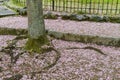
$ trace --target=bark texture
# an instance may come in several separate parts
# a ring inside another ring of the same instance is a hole
[[[27,44],[26,42],[26,47],[25,48],[29,50],[36,51],[38,52],[41,51],[40,47],[45,44],[48,43],[47,36],[46,38],[45,26],[43,16],[42,1],[43,0],[27,0],[27,7],[28,11],[27,9],[28,13],[27,11],[28,17],[28,24],[29,28],[28,26],[28,32],[29,38]]]
[[[29,29],[28,27],[29,36],[32,38],[37,39],[41,36],[45,35],[45,28],[43,16],[42,1],[43,0],[27,0],[28,14],[28,23]]]

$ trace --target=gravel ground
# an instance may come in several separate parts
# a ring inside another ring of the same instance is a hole
[[[84,21],[80,22],[76,21],[64,20],[59,19],[55,20],[50,20],[46,19],[45,21],[46,29],[57,31],[69,33],[81,34],[90,35],[104,36],[111,37],[116,37],[114,38],[118,37],[116,38],[120,37],[120,24],[118,23],[106,23],[102,22],[104,23],[94,22]],[[27,17],[15,16],[17,17],[8,17],[0,18],[0,27],[4,27],[17,28],[27,28],[28,24],[27,26]]]
[[[32,75],[28,74],[32,71],[36,71],[40,70],[45,66],[49,64],[54,60],[55,52],[53,51],[46,53],[44,54],[46,55],[40,54],[42,55],[38,54],[31,55],[27,53],[26,53],[20,56],[20,57],[14,65],[10,63],[10,56],[4,53],[0,53],[0,80],[3,80],[3,78],[10,77],[15,74],[23,74],[23,76],[21,80],[116,80],[120,80],[120,48],[110,47],[103,46],[99,46],[94,44],[85,44],[78,42],[74,42],[58,40],[55,39],[52,41],[56,48],[73,47],[79,47],[92,46],[101,49],[107,56],[102,55],[97,52],[93,50],[82,49],[76,50],[75,49],[69,50],[61,50],[61,57],[56,65],[47,71],[47,72],[35,75],[33,78],[34,79],[30,79],[30,76]],[[64,21],[60,19],[56,20],[45,20],[46,28],[52,30],[64,32],[68,32],[73,33],[82,34],[97,35],[113,37],[120,37],[120,24],[116,23],[102,23],[83,21],[84,22],[70,21],[68,20]],[[14,17],[8,17],[0,18],[0,27],[19,28],[27,28],[27,18],[25,17],[18,16]],[[16,36],[12,36],[8,35],[6,36],[0,36],[0,49],[4,46],[6,46],[8,41],[6,40],[10,40],[14,38]],[[24,45],[26,41],[27,40],[22,40],[17,43],[17,45]],[[17,54],[22,50],[17,49],[12,51],[16,52],[14,53]],[[35,57],[38,56],[37,58]]]
[[[28,74],[32,71],[36,71],[41,70],[42,67],[47,65],[53,61],[54,60],[55,52],[53,52],[45,53],[45,56],[41,54],[42,55],[38,54],[31,55],[27,53],[26,53],[20,56],[21,57],[17,60],[16,64],[12,65],[10,62],[10,56],[4,53],[0,53],[0,67],[2,71],[1,73],[0,71],[0,80],[3,80],[3,78],[10,77],[15,74],[19,74],[17,73],[23,74],[22,80],[120,80],[120,48],[110,47],[100,46],[93,44],[85,44],[78,42],[74,42],[58,40],[55,39],[52,41],[56,48],[58,49],[66,47],[79,47],[92,46],[101,49],[107,56],[102,55],[97,52],[93,50],[82,49],[76,50],[75,49],[71,50],[61,50],[61,57],[56,65],[47,71],[47,72],[35,75],[32,79],[30,79],[30,76],[32,75]],[[6,46],[6,41],[9,40],[13,39],[15,36],[11,36],[7,35],[9,36],[0,36],[0,47],[5,46]],[[17,45],[23,44],[27,41],[26,40],[22,40],[17,43]],[[21,50],[15,50],[16,54]],[[37,58],[35,57],[38,56]],[[11,68],[10,66],[11,64]]]

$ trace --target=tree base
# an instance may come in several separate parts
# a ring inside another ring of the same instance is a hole
[[[35,39],[29,38],[25,46],[25,49],[31,52],[35,52],[40,53],[43,51],[42,46],[46,45],[50,45],[50,43],[47,37],[48,36],[41,36],[37,39]]]

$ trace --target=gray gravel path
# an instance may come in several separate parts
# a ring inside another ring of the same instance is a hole
[[[68,33],[82,34],[87,35],[92,35],[106,37],[111,37],[116,38],[120,37],[120,24],[118,23],[106,23],[102,22],[104,23],[94,22],[84,21],[80,22],[67,20],[63,20],[59,19],[55,20],[51,20],[45,19],[46,30],[47,29],[54,31],[58,31]],[[24,29],[28,27],[27,22],[27,17],[15,16],[17,17],[8,17],[0,18],[0,27],[18,28],[24,28]]]
[[[17,13],[16,12],[12,10],[7,8],[7,7],[2,5],[2,3],[0,3],[0,17],[9,16],[16,15]]]
[[[0,80],[4,79],[2,78],[10,77],[15,74],[19,74],[17,73],[23,74],[23,78],[20,80],[120,80],[120,48],[110,47],[100,46],[93,44],[85,44],[78,42],[74,42],[58,40],[54,39],[56,40],[53,40],[53,44],[54,44],[56,48],[73,47],[79,47],[92,46],[101,49],[104,53],[108,55],[109,56],[106,56],[102,55],[95,51],[91,50],[86,50],[82,49],[78,50],[61,50],[61,57],[57,64],[52,68],[45,73],[40,74],[36,75],[35,76],[33,79],[30,79],[31,75],[27,74],[32,71],[37,71],[41,69],[41,67],[47,65],[47,63],[49,64],[54,58],[53,56],[55,55],[54,52],[46,53],[46,55],[43,60],[43,58],[41,56],[36,59],[35,56],[39,54],[36,54],[32,56],[27,53],[20,56],[20,57],[16,63],[16,64],[11,67],[10,66],[10,57],[7,55],[3,53],[0,53],[0,59],[3,61],[0,61],[0,67],[2,68],[3,72],[0,72]],[[75,33],[79,34],[83,34],[96,35],[114,37],[120,37],[120,28],[120,24],[116,23],[101,23],[84,21],[82,22],[70,21],[68,20],[64,21],[60,19],[56,20],[45,20],[46,28],[52,30],[63,32]],[[18,28],[22,28],[26,29],[28,25],[27,24],[27,17],[15,16],[17,17],[8,17],[0,18],[0,27]],[[0,48],[7,45],[6,41],[12,39],[16,36],[12,36],[8,35],[6,36],[0,36]],[[25,41],[21,41],[17,44],[20,45],[25,44]],[[17,49],[16,54],[18,54],[19,50],[18,51]]]
[[[50,52],[45,54],[45,56],[40,55],[39,57],[38,55],[40,54],[29,55],[31,54],[26,53],[20,56],[20,57],[14,66],[13,63],[11,67],[10,66],[10,57],[6,54],[0,53],[0,60],[1,58],[0,65],[1,69],[4,71],[0,72],[0,80],[3,80],[3,78],[10,77],[13,75],[18,74],[23,74],[23,76],[21,80],[120,80],[120,48],[110,47],[100,46],[92,44],[85,44],[78,42],[74,42],[58,40],[56,40],[56,39],[52,41],[56,48],[71,47],[79,47],[92,46],[101,49],[104,53],[108,55],[109,56],[106,56],[102,55],[95,51],[91,50],[86,50],[82,49],[78,50],[61,50],[61,57],[57,64],[54,67],[47,71],[47,72],[35,75],[33,79],[31,79],[31,75],[27,73],[29,73],[29,72],[41,70],[42,67],[47,65],[47,63],[49,64],[53,59],[54,61],[54,52]],[[6,40],[10,40],[14,38],[14,36],[9,36],[0,36],[0,45],[2,45],[6,44]],[[24,41],[21,41],[17,44],[24,44]],[[18,54],[19,50],[16,50],[16,54]],[[37,55],[38,57],[39,58],[35,58]]]

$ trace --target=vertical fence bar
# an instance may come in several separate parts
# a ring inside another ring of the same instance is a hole
[[[109,1],[110,0],[107,0],[107,3],[106,14],[108,13]]]
[[[120,14],[120,0],[119,3],[119,10],[118,8],[119,12],[119,16]]]
[[[59,5],[58,10],[59,12],[60,10],[60,0],[58,2],[58,7]]]
[[[46,0],[43,1],[45,2],[44,4],[46,11],[48,8],[48,1]]]
[[[97,4],[98,6],[97,10],[97,14],[99,14],[100,8],[100,0],[98,0]]]
[[[93,13],[92,11],[93,15],[95,12],[96,6],[95,8],[96,4],[95,6],[95,1],[91,2],[93,3]]]
[[[78,6],[77,11],[78,12],[80,7],[79,4],[80,3],[79,0],[77,0],[77,8]]]
[[[81,13],[83,9],[83,0],[81,0]]]
[[[75,12],[75,8],[76,4],[75,6],[76,0],[73,0],[73,12]]]
[[[110,13],[112,13],[113,7],[113,1],[115,0],[112,0],[111,5]]]
[[[115,14],[117,14],[118,6],[118,0],[116,1],[116,5]]]
[[[85,2],[85,13],[87,13],[87,0]]]
[[[118,15],[120,14],[120,0],[42,0],[44,1],[43,4],[44,8],[47,8],[48,10],[57,11],[61,11],[72,12],[76,12],[80,10],[82,14],[83,13],[89,13],[89,14],[97,12],[95,13],[99,14],[102,13],[103,15],[103,13],[107,14]],[[20,4],[22,6],[26,6],[26,0],[12,0],[14,4]]]
[[[61,10],[65,11],[65,0],[62,1],[63,5],[63,9]]]
[[[58,0],[55,0],[56,4],[55,3],[56,8],[56,12],[58,8]]]
[[[92,0],[90,0],[89,5],[89,12],[91,15],[91,10],[92,4]]]
[[[55,2],[56,1],[52,0],[52,11],[54,11],[55,3]]]
[[[72,10],[72,1],[70,0],[70,8],[71,6],[70,13]]]
[[[104,12],[104,0],[101,1],[103,1],[102,4],[102,15]]]
[[[66,0],[66,10],[68,13],[68,7],[69,3],[68,5],[68,0]]]
[[[65,3],[64,8],[65,8],[65,12],[67,12],[67,3],[68,5],[67,0],[64,0]]]

